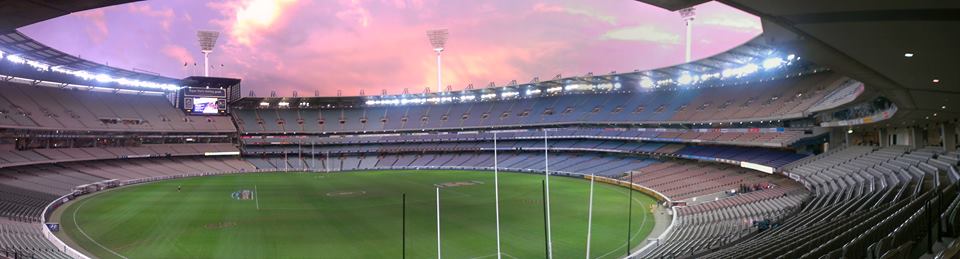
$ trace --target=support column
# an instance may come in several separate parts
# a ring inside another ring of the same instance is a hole
[[[880,147],[886,147],[890,145],[889,140],[889,129],[885,128],[880,128],[878,131],[878,143]]]
[[[830,129],[829,136],[829,149],[833,149],[838,148],[845,146],[849,143],[849,137],[844,128],[835,127]]]
[[[912,126],[914,127],[910,127],[909,145],[912,148],[920,148],[925,146],[926,142],[923,135],[923,130],[924,129],[919,126]]]
[[[957,143],[956,124],[949,122],[943,122],[940,126],[941,136],[941,140],[944,145],[943,146],[944,151],[949,152],[956,151]]]

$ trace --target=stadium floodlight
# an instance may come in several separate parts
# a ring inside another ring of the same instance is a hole
[[[640,86],[643,88],[652,88],[655,86],[653,80],[648,77],[643,77],[640,81]]]
[[[165,84],[122,78],[116,78],[103,74],[99,74],[95,75],[83,70],[75,70],[62,66],[54,66],[38,61],[27,59],[14,54],[2,53],[1,58],[15,64],[25,64],[39,71],[49,71],[71,75],[78,77],[84,80],[95,80],[101,83],[116,83],[120,85],[147,88],[153,88],[165,90],[176,90],[181,87],[171,84]]]
[[[10,61],[11,62],[18,64],[22,64],[26,63],[26,60],[21,57],[20,56],[11,54],[11,55],[6,56],[6,59]]]
[[[103,74],[98,74],[95,78],[96,81],[104,83],[106,82],[110,82],[112,79],[109,75]]]
[[[220,33],[216,31],[198,31],[197,36],[202,52],[204,56],[204,76],[209,78],[209,61],[208,57],[210,53],[212,53]]]
[[[694,77],[687,73],[683,73],[677,80],[677,82],[681,85],[686,85],[691,83],[694,81]]]
[[[773,58],[768,58],[762,61],[762,67],[766,70],[773,69],[781,66],[784,62],[784,60],[780,58],[776,57],[771,57]]]
[[[437,55],[437,93],[443,93],[442,82],[442,73],[441,54],[445,47],[445,44],[448,38],[449,34],[446,29],[439,29],[435,30],[431,30],[427,31],[427,35],[432,46]]]
[[[679,10],[680,15],[685,23],[686,29],[686,34],[685,57],[685,63],[691,61],[691,55],[692,37],[691,39],[693,22],[695,18],[695,8],[691,7]]]

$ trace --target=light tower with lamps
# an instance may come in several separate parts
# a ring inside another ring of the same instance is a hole
[[[441,54],[444,49],[445,42],[448,38],[448,31],[445,29],[440,29],[436,30],[431,30],[427,31],[427,35],[433,48],[437,55],[437,93],[443,93],[442,85],[442,75]]]
[[[679,10],[681,16],[685,23],[686,29],[686,33],[685,58],[685,62],[691,62],[692,30],[693,22],[695,18],[695,7],[690,7]]]
[[[198,31],[197,36],[202,52],[204,56],[204,76],[209,78],[209,62],[208,57],[210,53],[212,53],[219,35],[219,32],[213,31]]]

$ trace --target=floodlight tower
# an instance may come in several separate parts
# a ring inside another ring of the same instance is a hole
[[[685,23],[686,29],[686,35],[685,58],[685,62],[691,62],[692,30],[693,22],[695,18],[695,7],[690,7],[679,10],[681,16]]]
[[[444,49],[445,42],[448,38],[448,31],[445,29],[439,29],[435,30],[431,30],[427,31],[427,35],[433,48],[437,55],[437,93],[443,93],[442,85],[442,75],[441,54]]]
[[[204,56],[204,76],[209,77],[209,64],[208,56],[213,50],[219,35],[219,32],[215,31],[198,31],[197,36],[202,52]]]

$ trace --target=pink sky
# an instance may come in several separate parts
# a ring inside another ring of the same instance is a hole
[[[363,89],[367,95],[377,95],[384,89],[393,95],[407,87],[412,94],[436,85],[436,63],[424,31],[435,28],[447,28],[451,35],[444,53],[444,84],[459,90],[472,83],[479,88],[493,82],[501,86],[513,80],[523,83],[537,77],[548,80],[558,74],[569,76],[649,69],[683,63],[684,26],[678,14],[631,0],[571,0],[555,1],[527,0],[464,1],[446,0],[323,0],[230,0],[214,2],[190,0],[164,0],[133,3],[76,13],[19,29],[37,40],[68,53],[116,67],[149,71],[176,78],[202,74],[202,68],[192,65],[203,61],[195,36],[197,30],[220,30],[221,36],[211,59],[213,76],[243,78],[244,96],[251,89],[259,96],[268,96],[273,89],[281,96],[289,96],[296,90],[303,96],[312,96],[315,90],[323,96],[335,95],[338,89],[345,95],[357,95]],[[695,22],[693,59],[706,57],[737,46],[761,33],[759,18],[720,4],[711,2],[697,7],[698,16]]]

